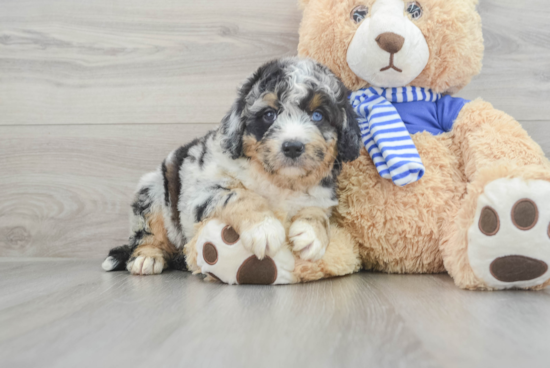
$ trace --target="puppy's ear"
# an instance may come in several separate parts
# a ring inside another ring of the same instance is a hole
[[[240,99],[234,103],[229,113],[223,118],[221,132],[223,136],[221,144],[224,151],[230,155],[232,159],[236,159],[242,156],[242,141],[245,125],[242,115],[245,104],[241,102]]]
[[[243,114],[243,112],[246,106],[246,98],[261,78],[263,74],[263,70],[261,67],[247,80],[239,90],[237,100],[235,101],[228,114],[223,118],[221,131],[223,135],[222,143],[222,147],[225,152],[229,153],[232,159],[237,159],[243,156],[243,147],[242,140],[245,129],[245,120]]]
[[[357,120],[357,116],[351,105],[346,102],[346,106],[343,111],[344,115],[344,120],[338,139],[338,160],[341,162],[349,162],[359,158],[360,150],[362,146],[360,129]]]

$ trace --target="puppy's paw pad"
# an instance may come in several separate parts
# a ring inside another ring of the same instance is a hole
[[[494,181],[488,184],[478,199],[478,205],[474,221],[468,232],[468,255],[471,266],[476,276],[485,282],[489,287],[498,289],[517,288],[531,288],[541,285],[550,278],[548,267],[550,263],[550,183],[542,180],[524,180],[520,178],[509,179],[505,178]]]
[[[127,269],[131,274],[136,275],[152,275],[161,274],[164,269],[165,263],[163,257],[147,256],[139,256],[130,260],[127,265]]]
[[[280,250],[284,243],[286,238],[285,230],[280,221],[273,217],[267,217],[266,219],[252,226],[241,234],[240,238],[244,247],[255,254],[259,259],[263,259],[266,255],[273,256]]]
[[[202,230],[196,244],[198,256],[197,263],[202,273],[208,276],[206,280],[214,280],[229,284],[260,284],[264,285],[275,284],[286,284],[294,282],[293,272],[294,268],[294,257],[288,249],[283,249],[272,257],[266,257],[261,260],[243,245],[242,238],[234,229],[221,223],[217,220],[211,220]]]
[[[289,232],[289,238],[292,244],[292,248],[294,252],[299,252],[301,259],[309,261],[318,261],[325,255],[326,248],[318,238],[314,228],[309,223],[298,220],[293,223]]]

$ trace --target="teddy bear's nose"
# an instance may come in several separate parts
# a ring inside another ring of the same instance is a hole
[[[391,32],[387,32],[379,35],[376,39],[376,41],[381,49],[391,54],[395,54],[401,50],[403,46],[405,41],[404,37]]]

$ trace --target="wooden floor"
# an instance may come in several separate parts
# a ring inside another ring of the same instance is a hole
[[[215,127],[233,100],[237,85],[262,63],[277,57],[296,55],[300,14],[296,0],[177,0],[0,0],[0,367],[303,367],[550,367],[550,290],[539,292],[476,293],[458,290],[448,276],[395,276],[367,273],[305,285],[277,287],[231,287],[206,283],[186,273],[173,272],[157,277],[131,277],[125,273],[107,274],[100,270],[100,259],[112,247],[125,243],[128,230],[128,211],[134,187],[142,174],[155,168],[169,151]],[[481,97],[515,117],[550,156],[550,7],[547,0],[481,0],[479,8],[483,20],[486,49],[483,72],[459,96],[471,99]]]
[[[458,290],[447,275],[402,276],[366,273],[304,285],[272,287],[254,286],[234,287],[203,282],[201,278],[182,272],[170,272],[159,276],[139,277],[124,273],[106,273],[100,270],[100,260],[32,260],[2,259],[0,265],[0,364],[4,367],[183,367],[316,367],[469,367],[548,367],[550,362],[550,291],[493,293]]]

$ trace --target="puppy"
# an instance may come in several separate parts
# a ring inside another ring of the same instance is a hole
[[[284,224],[290,224],[288,238],[293,251],[299,254],[302,259],[314,261],[321,259],[329,242],[329,218],[332,208],[337,204],[336,181],[343,163],[357,159],[361,147],[360,134],[355,114],[348,102],[349,91],[329,69],[309,59],[288,58],[264,64],[241,87],[236,101],[218,129],[170,153],[158,170],[142,177],[132,208],[130,241],[128,245],[112,249],[102,266],[106,271],[127,270],[133,274],[147,275],[160,273],[169,266],[179,269],[186,268],[181,248],[195,235],[195,224],[216,216],[228,218],[231,224],[240,235],[244,246],[260,259],[273,255],[286,243],[287,237]]]

